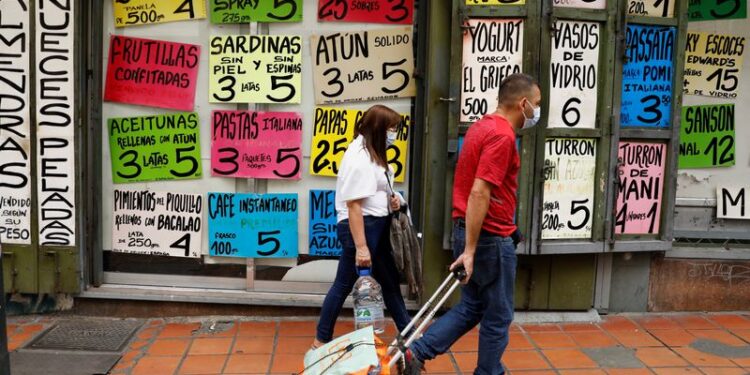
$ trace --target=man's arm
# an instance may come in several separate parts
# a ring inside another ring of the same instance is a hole
[[[475,178],[468,201],[466,212],[466,227],[465,229],[466,233],[464,253],[451,265],[451,271],[457,266],[462,264],[465,268],[467,277],[463,280],[464,284],[468,282],[473,272],[473,260],[482,226],[489,207],[491,192],[493,185],[483,179]]]

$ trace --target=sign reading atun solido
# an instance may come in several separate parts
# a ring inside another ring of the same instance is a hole
[[[145,181],[200,178],[202,174],[198,117],[196,113],[179,113],[177,114],[108,119],[113,182],[118,183]]]

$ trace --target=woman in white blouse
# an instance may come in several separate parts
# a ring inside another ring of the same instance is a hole
[[[401,118],[398,113],[383,105],[375,105],[366,111],[355,126],[354,138],[344,155],[338,174],[336,191],[337,233],[343,247],[335,280],[324,301],[317,328],[316,339],[311,347],[315,348],[332,340],[335,323],[345,300],[350,293],[358,277],[357,268],[372,268],[372,274],[382,288],[384,302],[399,330],[403,330],[410,320],[400,289],[399,274],[395,264],[389,239],[390,225],[390,212],[400,210],[402,197],[392,193],[392,171],[388,166],[386,154],[387,147],[395,142]]]

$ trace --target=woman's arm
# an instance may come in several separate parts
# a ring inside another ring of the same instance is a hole
[[[354,241],[356,249],[356,265],[360,267],[371,267],[371,258],[369,249],[367,245],[364,226],[364,219],[362,211],[362,199],[357,200],[347,201],[348,216],[350,231]]]

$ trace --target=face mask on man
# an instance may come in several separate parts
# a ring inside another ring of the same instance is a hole
[[[398,131],[394,130],[388,130],[387,133],[387,137],[386,142],[387,146],[391,146],[392,145],[396,142],[398,134]]]
[[[522,113],[524,117],[524,124],[522,129],[527,129],[535,126],[538,122],[541,116],[541,107],[533,107],[527,99],[524,105],[524,109]],[[533,118],[527,118],[525,110],[527,104],[531,106],[533,113]]]

